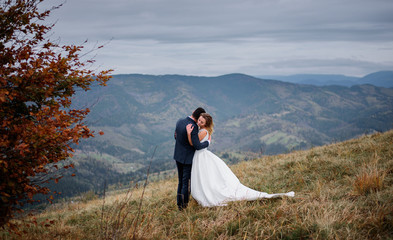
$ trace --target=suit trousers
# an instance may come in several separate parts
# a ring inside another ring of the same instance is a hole
[[[176,161],[177,168],[178,172],[178,179],[177,200],[177,204],[180,210],[181,210],[187,207],[189,200],[190,191],[189,186],[190,188],[190,182],[192,165],[190,164],[183,164],[179,162]]]

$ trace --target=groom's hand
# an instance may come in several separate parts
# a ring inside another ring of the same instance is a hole
[[[187,133],[190,134],[191,134],[191,133],[194,128],[195,127],[191,124],[188,124],[186,127]]]

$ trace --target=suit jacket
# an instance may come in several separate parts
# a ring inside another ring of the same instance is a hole
[[[195,150],[199,150],[208,147],[209,143],[208,141],[200,143],[198,135],[198,127],[196,123],[190,117],[186,117],[186,118],[178,120],[176,124],[175,135],[176,142],[174,152],[174,159],[178,162],[185,164],[192,164],[193,157],[195,152]],[[195,127],[191,133],[191,138],[193,146],[189,144],[187,135],[186,126],[191,123]]]

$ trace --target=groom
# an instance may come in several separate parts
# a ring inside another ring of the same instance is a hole
[[[189,184],[191,176],[192,161],[194,156],[195,150],[199,150],[208,147],[210,141],[200,143],[198,136],[198,127],[196,123],[201,113],[205,113],[205,110],[199,106],[192,114],[192,115],[183,119],[179,119],[176,124],[176,127],[174,135],[176,142],[174,152],[174,158],[176,162],[178,173],[177,204],[180,211],[187,207],[189,200]],[[186,126],[191,123],[194,127],[191,133],[191,139],[193,146],[189,144],[187,135]]]

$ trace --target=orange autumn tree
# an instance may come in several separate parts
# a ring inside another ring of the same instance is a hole
[[[24,203],[33,201],[33,196],[38,193],[47,194],[50,190],[34,180],[38,176],[47,176],[44,182],[52,180],[57,182],[61,175],[51,175],[49,166],[60,168],[55,164],[70,157],[73,151],[71,144],[76,144],[83,138],[93,137],[93,133],[83,122],[90,109],[71,109],[71,98],[77,89],[89,90],[90,86],[95,83],[103,86],[109,79],[109,71],[94,71],[87,68],[95,61],[91,60],[81,61],[82,46],[63,46],[46,38],[53,26],[44,23],[44,19],[50,15],[51,10],[42,11],[37,6],[44,0],[0,0],[0,138],[0,226],[4,226],[21,207]],[[69,168],[70,164],[62,167]]]

